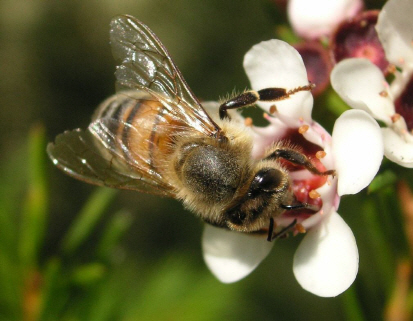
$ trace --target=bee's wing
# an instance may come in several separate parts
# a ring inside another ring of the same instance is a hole
[[[129,144],[119,132],[133,133],[135,144],[149,144],[151,149],[159,148],[155,142],[148,140],[148,130],[154,133],[183,132],[190,129],[209,136],[216,134],[220,129],[205,111],[193,94],[162,44],[149,28],[131,16],[118,16],[112,20],[110,34],[113,53],[121,62],[116,71],[117,82],[119,93],[102,104],[95,114],[86,132],[78,129],[58,135],[55,142],[48,145],[48,153],[55,165],[73,177],[93,184],[141,191],[174,197],[174,187],[152,166],[150,157],[134,154],[130,156],[131,150]],[[144,126],[130,123],[128,119],[119,118],[119,115],[124,115],[123,108],[133,108],[133,101],[138,103],[143,96],[161,103],[163,107],[162,112],[158,114],[156,128],[143,116]]]
[[[54,164],[69,175],[92,184],[117,188],[128,189],[174,197],[173,185],[171,185],[155,170],[151,169],[148,159],[143,156],[135,154],[130,158],[129,147],[122,134],[119,134],[119,129],[126,128],[133,133],[136,140],[147,144],[148,142],[142,130],[134,127],[121,117],[117,117],[117,111],[123,114],[122,109],[134,108],[135,102],[139,102],[134,96],[139,96],[139,92],[114,95],[101,104],[97,111],[98,114],[86,130],[77,129],[72,131],[67,131],[57,136],[54,143],[48,144],[47,151]]]
[[[90,130],[84,131],[80,129],[67,131],[57,136],[54,143],[50,143],[47,147],[47,152],[55,165],[69,175],[75,178],[91,184],[116,188],[135,190],[155,194],[173,197],[172,187],[161,179],[144,171],[137,171],[126,165],[126,163],[116,155],[104,152],[102,142],[93,135]]]
[[[147,92],[165,105],[170,107],[168,112],[185,122],[190,127],[198,131],[207,135],[215,134],[219,130],[218,126],[205,111],[186,83],[177,67],[175,65],[166,49],[154,33],[144,24],[132,16],[124,15],[115,17],[111,22],[110,38],[113,54],[120,63],[115,74],[117,79],[118,90],[140,89]]]

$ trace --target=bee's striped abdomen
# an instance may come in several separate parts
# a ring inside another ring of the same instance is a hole
[[[158,172],[162,175],[162,168],[164,157],[172,152],[171,148],[175,129],[186,127],[182,124],[177,127],[177,121],[169,114],[167,109],[164,105],[147,94],[143,93],[135,94],[119,94],[110,98],[102,104],[95,115],[95,119],[102,119],[111,133],[115,133],[116,137],[112,139],[110,149],[115,151],[120,154],[130,163],[135,164],[141,168]]]

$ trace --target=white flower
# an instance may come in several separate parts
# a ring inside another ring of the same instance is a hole
[[[383,122],[387,127],[382,129],[385,156],[394,162],[404,167],[413,168],[413,137],[412,132],[413,120],[413,21],[410,16],[413,11],[413,0],[389,0],[385,5],[379,15],[378,22],[376,27],[379,38],[382,44],[389,62],[399,68],[401,72],[395,69],[395,78],[390,86],[380,70],[367,59],[350,59],[344,60],[335,66],[331,75],[331,82],[334,89],[351,107],[367,111],[375,118]]]
[[[329,35],[333,32],[336,26],[346,19],[354,16],[363,8],[363,0],[309,0],[289,0],[287,10],[289,20],[295,32],[299,35],[305,38],[314,39]]]
[[[304,197],[308,196],[309,189],[313,188],[321,195],[322,207],[318,213],[311,215],[301,215],[295,218],[307,232],[295,254],[293,265],[294,274],[303,288],[317,295],[326,297],[338,295],[347,289],[355,279],[358,269],[358,251],[353,233],[336,211],[339,203],[339,195],[356,193],[368,185],[377,172],[383,155],[383,146],[379,127],[372,117],[363,111],[351,110],[344,113],[335,124],[332,137],[318,124],[311,119],[313,100],[311,93],[306,90],[292,95],[289,99],[277,102],[277,111],[272,116],[266,115],[271,124],[265,128],[253,127],[254,143],[253,157],[262,157],[265,149],[281,139],[290,139],[292,143],[299,144],[305,149],[317,149],[325,152],[321,160],[313,160],[326,169],[335,169],[337,173],[335,178],[315,175],[306,170],[291,171],[295,196],[304,191]],[[204,258],[208,266],[216,277],[224,283],[234,282],[248,275],[268,254],[274,243],[266,241],[262,236],[240,233],[206,225],[203,237]],[[309,84],[303,62],[297,51],[286,43],[278,40],[271,40],[255,45],[244,57],[244,67],[251,82],[252,89],[257,90],[270,87],[279,87],[291,89]],[[274,218],[278,227],[290,224],[293,218],[283,215]],[[259,106],[268,112],[271,104],[259,102]],[[304,129],[305,133],[298,133],[299,128]]]

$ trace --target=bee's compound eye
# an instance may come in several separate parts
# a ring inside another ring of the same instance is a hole
[[[264,168],[257,172],[251,184],[251,190],[261,190],[267,192],[276,191],[280,186],[282,182],[284,177],[284,173],[277,169],[271,168]]]

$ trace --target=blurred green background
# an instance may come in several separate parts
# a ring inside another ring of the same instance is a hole
[[[285,15],[270,1],[189,0],[57,1],[1,0],[0,5],[0,183],[0,320],[380,320],[388,303],[393,297],[397,264],[404,258],[410,258],[395,188],[397,177],[404,176],[409,182],[413,181],[409,171],[385,162],[382,169],[384,184],[374,192],[343,197],[339,212],[354,231],[360,252],[360,271],[356,281],[348,291],[336,298],[319,298],[301,289],[292,274],[292,259],[301,237],[279,241],[267,259],[246,279],[231,285],[220,284],[210,273],[203,262],[201,247],[202,223],[175,201],[128,191],[115,191],[97,188],[65,176],[46,158],[45,144],[64,130],[87,126],[95,107],[105,98],[114,93],[114,64],[108,40],[109,22],[114,15],[124,13],[131,14],[149,25],[167,47],[191,88],[203,100],[216,100],[234,89],[242,90],[249,85],[242,67],[243,56],[251,46],[263,40],[277,37],[277,29],[286,22]],[[331,130],[336,115],[323,109],[331,97],[326,94],[316,102],[314,110],[316,120]],[[369,1],[368,8],[380,8],[383,1]]]

